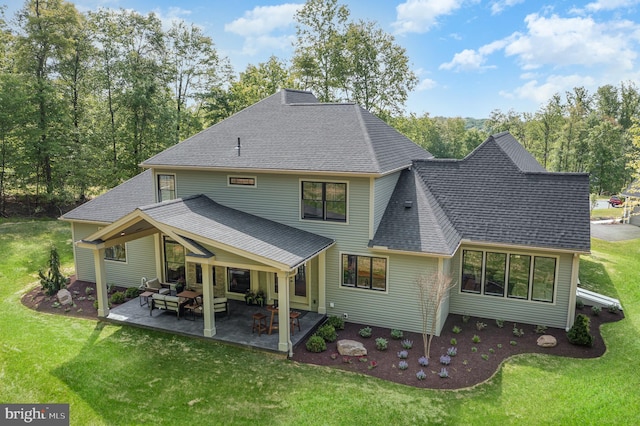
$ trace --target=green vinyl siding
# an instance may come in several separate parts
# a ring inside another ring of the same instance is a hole
[[[388,258],[387,274],[388,278],[387,291],[383,292],[341,286],[340,278],[328,273],[326,290],[327,314],[341,316],[348,313],[348,321],[365,325],[393,328],[415,332],[422,332],[422,324],[420,304],[417,296],[418,290],[416,281],[421,274],[430,275],[437,271],[437,259],[418,256],[408,256],[393,254],[374,253],[369,255]],[[327,253],[327,269],[331,271],[330,265],[340,265],[340,251],[332,247]],[[334,308],[330,307],[330,302],[334,302]]]
[[[381,221],[390,199],[393,193],[401,172],[397,172],[374,180],[374,202],[373,233],[375,233]]]
[[[492,319],[500,319],[511,322],[562,328],[566,327],[570,296],[571,282],[572,254],[560,253],[556,254],[547,252],[531,251],[500,250],[494,247],[474,247],[461,247],[452,260],[452,277],[456,284],[451,291],[449,309],[450,313]],[[461,255],[464,249],[523,255],[558,259],[557,274],[553,303],[496,296],[470,293],[461,291],[460,280],[461,276],[460,270],[462,262]]]
[[[142,277],[150,278],[156,276],[155,253],[155,245],[153,235],[126,243],[128,260],[124,262],[105,261],[107,282],[124,287],[139,287]],[[80,280],[95,282],[95,269],[93,251],[89,249],[81,248],[74,245],[76,268],[76,278]],[[72,223],[74,242],[78,241],[98,231],[98,225],[94,225],[82,223]]]

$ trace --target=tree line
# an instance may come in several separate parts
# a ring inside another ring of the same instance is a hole
[[[631,163],[638,158],[632,141],[637,140],[638,92],[632,84],[602,87],[592,96],[579,87],[563,101],[558,95],[536,114],[494,111],[488,120],[405,115],[404,104],[418,82],[405,50],[375,22],[351,19],[349,8],[335,0],[308,0],[295,16],[297,34],[291,59],[273,57],[236,74],[227,58],[220,55],[213,40],[195,25],[175,20],[167,30],[155,14],[144,15],[125,9],[104,9],[80,14],[73,3],[62,0],[27,0],[12,20],[0,14],[0,214],[5,214],[8,200],[20,197],[29,199],[39,208],[80,200],[112,187],[137,174],[142,161],[284,87],[311,90],[323,102],[355,102],[368,109],[438,157],[462,158],[492,133],[509,129],[549,170],[591,172],[595,192],[616,192],[631,178]]]

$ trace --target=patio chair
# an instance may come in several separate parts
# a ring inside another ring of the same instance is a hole
[[[143,290],[161,294],[170,294],[170,289],[168,284],[161,283],[158,278],[148,279],[145,276],[141,279]]]

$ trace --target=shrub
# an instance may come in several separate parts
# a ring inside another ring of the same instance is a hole
[[[517,342],[513,340],[511,340],[510,343],[511,346],[516,346],[517,344]]]
[[[438,374],[440,378],[448,378],[449,376],[449,374],[446,368],[443,367]]]
[[[426,379],[427,375],[426,374],[423,370],[419,370],[416,374],[416,378],[419,380],[423,380]]]
[[[498,328],[503,328],[504,326],[504,320],[498,319],[495,320],[495,321]]]
[[[487,324],[480,321],[477,321],[476,323],[476,327],[478,331],[482,331],[483,329],[487,327]]]
[[[501,349],[502,347],[502,343],[501,345],[500,343],[496,345],[498,349]]]
[[[481,358],[486,361],[489,359],[489,355],[485,354],[481,354]]]
[[[388,346],[388,340],[384,338],[380,337],[375,339],[376,347],[378,350],[382,351],[387,350]]]
[[[447,355],[451,356],[452,357],[457,355],[457,348],[455,347],[449,347],[447,351]]]
[[[588,346],[592,346],[594,341],[594,337],[590,333],[590,319],[586,315],[582,314],[578,314],[575,321],[573,326],[567,333],[568,340],[575,345]]]
[[[397,340],[401,339],[403,337],[403,333],[402,331],[397,329],[393,329],[390,334],[392,339]]]
[[[450,340],[450,344],[454,346],[457,345],[457,339],[455,338],[453,338]]]
[[[518,329],[517,324],[514,323],[513,330],[513,335],[517,337],[522,337],[524,334],[524,330],[522,329]]]
[[[369,370],[373,369],[377,367],[377,361],[373,360],[369,362],[368,368]]]
[[[85,294],[88,295],[93,294],[95,291],[93,287],[86,287],[85,290]]]
[[[592,314],[595,316],[599,316],[600,313],[602,309],[600,308],[602,307],[597,306],[593,305],[595,306],[592,306]]]
[[[56,246],[51,246],[49,255],[49,259],[47,264],[48,268],[46,274],[42,269],[38,273],[42,289],[44,290],[46,294],[50,296],[56,294],[61,289],[66,287],[66,279],[60,271],[60,261]]]
[[[110,298],[110,303],[115,304],[120,304],[124,302],[125,300],[125,296],[124,292],[116,292],[112,294]]]
[[[469,322],[470,318],[470,316],[468,315],[463,315],[462,318],[462,322],[466,324],[467,323]]]
[[[328,342],[334,342],[337,338],[337,334],[335,329],[332,325],[328,324],[325,324],[318,328],[318,329],[316,333],[318,335]]]
[[[608,312],[612,313],[613,314],[618,314],[619,312],[619,308],[616,304],[612,304],[607,307]]]
[[[402,360],[398,362],[398,367],[400,370],[404,370],[408,369],[409,366],[407,361],[403,360]]]
[[[476,351],[477,353],[478,348],[474,346],[474,347],[471,348],[471,351],[475,353]]]
[[[359,330],[359,335],[364,338],[368,338],[371,337],[372,333],[372,329],[371,328],[367,326]]]
[[[539,334],[543,334],[547,331],[547,327],[542,325],[537,325],[535,329],[535,333]]]
[[[453,333],[458,334],[463,330],[460,327],[456,326],[454,326],[452,330]]]
[[[138,288],[134,287],[130,287],[126,289],[125,293],[125,297],[129,299],[131,299],[139,296],[139,292]]]
[[[369,362],[368,361],[368,358],[365,356],[361,356],[358,358],[360,362],[365,363]]]
[[[492,354],[496,353],[494,352],[496,351],[492,348],[489,348],[489,352]]]
[[[344,330],[345,326],[344,319],[340,317],[332,315],[328,317],[326,324],[331,325],[333,326],[335,330]]]
[[[348,356],[343,356],[343,363],[351,364],[352,363],[352,359]]]
[[[325,340],[320,335],[314,334],[308,339],[306,343],[306,347],[309,352],[318,353],[326,350],[327,348]]]
[[[476,335],[475,334],[472,338],[472,342],[477,344],[481,342],[481,340],[480,336]]]
[[[404,359],[408,358],[408,351],[406,350],[402,350],[398,352],[397,355],[400,359]]]
[[[422,356],[418,359],[418,363],[422,366],[425,367],[429,365],[429,361],[427,357],[423,356]]]
[[[336,360],[338,357],[338,353],[332,353],[330,356],[330,357],[332,360]]]
[[[440,363],[444,365],[449,365],[451,361],[451,357],[448,355],[444,355],[440,356]]]
[[[576,299],[576,308],[578,309],[582,309],[584,306],[584,302],[580,299]]]
[[[401,344],[403,349],[411,349],[413,345],[413,342],[410,340],[406,339],[401,342]]]

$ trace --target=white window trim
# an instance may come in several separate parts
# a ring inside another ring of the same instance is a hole
[[[243,175],[227,175],[227,187],[242,188],[257,188],[258,184],[257,176]],[[254,185],[233,184],[229,181],[233,178],[244,179],[253,179],[254,181]]]
[[[339,263],[339,280],[338,287],[343,290],[350,291],[356,291],[365,292],[365,294],[373,294],[371,295],[380,294],[389,294],[390,261],[388,256],[373,255],[370,253],[362,253],[346,251],[340,251],[339,254],[338,265]],[[381,258],[386,259],[386,266],[385,287],[384,291],[379,290],[375,290],[368,288],[363,288],[355,286],[347,286],[343,285],[343,277],[344,275],[342,259],[343,255],[349,255],[362,256],[372,258]]]
[[[128,264],[128,255],[129,251],[128,244],[127,242],[124,243],[125,247],[125,260],[123,261],[114,259],[104,258],[105,262],[107,262],[121,265],[125,264],[124,265]]]
[[[338,225],[348,225],[350,220],[350,202],[351,198],[350,193],[350,182],[343,180],[337,180],[318,178],[310,177],[312,178],[299,178],[297,191],[298,201],[298,217],[299,221],[309,223],[318,223]],[[302,182],[336,183],[345,184],[346,186],[346,194],[347,198],[346,203],[346,219],[344,222],[338,221],[325,220],[303,219],[302,184]]]
[[[473,297],[484,297],[490,299],[514,301],[518,303],[526,303],[541,304],[545,306],[555,306],[557,303],[558,281],[559,277],[560,259],[560,255],[544,254],[534,254],[530,252],[487,249],[467,247],[461,249],[458,275],[459,279],[457,287],[457,294]],[[555,259],[555,268],[553,288],[553,302],[532,299],[534,266],[536,257],[543,257]],[[510,255],[523,255],[531,257],[530,263],[528,295],[526,299],[508,296],[509,269],[510,263]],[[486,257],[486,252],[506,254],[505,288],[505,292],[504,296],[484,294],[485,279]],[[464,251],[477,251],[483,253],[482,262],[481,289],[479,293],[469,292],[462,291],[462,280],[464,256]]]

